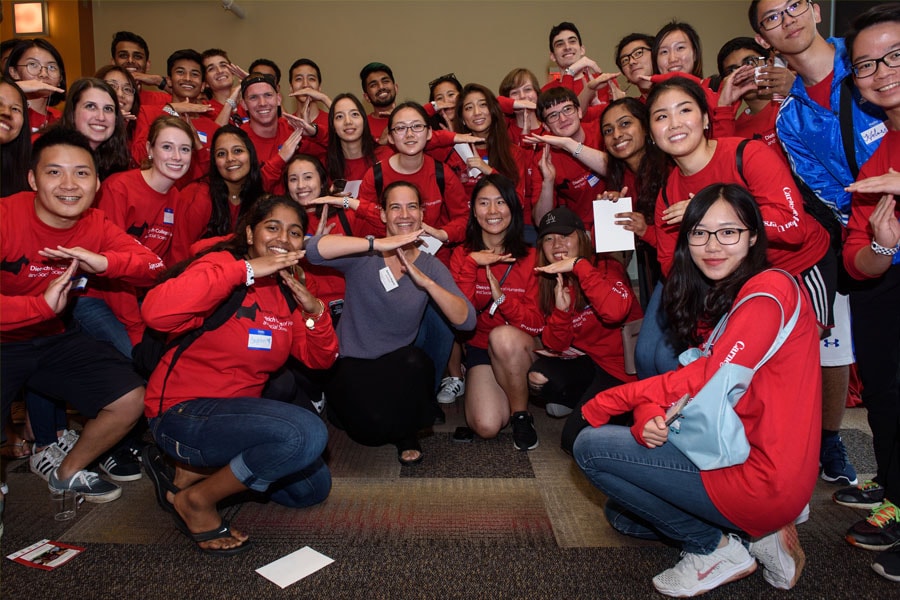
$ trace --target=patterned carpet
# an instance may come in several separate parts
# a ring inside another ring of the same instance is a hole
[[[508,431],[495,440],[452,443],[451,432],[463,421],[460,406],[449,407],[447,423],[421,439],[427,457],[419,466],[400,467],[393,447],[369,448],[351,443],[342,432],[333,430],[327,456],[335,483],[327,502],[306,510],[287,509],[270,503],[246,502],[223,507],[223,515],[252,536],[254,549],[227,560],[198,553],[156,504],[148,479],[123,484],[123,498],[107,505],[84,505],[74,522],[55,523],[45,484],[27,471],[24,461],[9,463],[5,479],[9,484],[2,550],[4,555],[45,537],[87,546],[87,551],[54,572],[44,572],[0,560],[0,598],[131,598],[172,600],[184,598],[653,598],[651,576],[677,562],[677,550],[658,543],[639,542],[611,532],[601,513],[603,497],[587,483],[558,445],[562,422],[534,412],[542,445],[527,454],[514,450]],[[829,498],[834,488],[820,481],[812,502],[812,518],[799,529],[809,566],[794,591],[781,593],[765,583],[759,573],[710,593],[707,598],[896,598],[897,588],[870,570],[872,554],[850,547],[841,539],[847,527],[866,513],[834,505]],[[306,545],[335,559],[334,563],[283,590],[254,573],[254,569]],[[859,470],[874,470],[863,411],[849,411],[843,436]]]

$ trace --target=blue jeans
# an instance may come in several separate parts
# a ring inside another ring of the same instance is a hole
[[[651,449],[637,443],[627,427],[606,424],[598,428],[587,427],[579,435],[574,444],[574,458],[591,483],[636,518],[630,523],[635,534],[645,534],[651,531],[680,543],[684,551],[697,554],[709,554],[715,550],[725,530],[738,531],[737,527],[725,518],[713,504],[706,492],[697,467],[670,443]],[[636,527],[642,522],[648,527]]]
[[[443,375],[449,361],[454,338],[454,332],[439,309],[434,305],[433,301],[429,301],[422,319],[414,346],[422,349],[431,359],[434,364],[435,375],[434,386],[435,394],[440,387]]]
[[[77,299],[72,315],[78,320],[83,332],[101,341],[109,342],[129,360],[132,356],[132,344],[125,327],[113,313],[104,300],[98,298],[82,296]]]
[[[663,284],[658,281],[649,300],[635,348],[635,364],[638,378],[642,379],[678,369],[679,364],[677,359],[679,352],[673,348],[666,333],[668,326],[662,303]]]
[[[225,399],[205,398],[183,402],[168,409],[162,416],[150,419],[151,432],[163,451],[180,462],[196,467],[220,468],[228,464],[233,474],[243,484],[254,491],[267,492],[273,502],[292,507],[303,507],[319,503],[327,497],[331,487],[330,472],[321,457],[327,441],[327,430],[322,420],[308,410],[286,403],[263,398],[242,397]]]

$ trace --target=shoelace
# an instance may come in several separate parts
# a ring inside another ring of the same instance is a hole
[[[839,457],[843,465],[846,465],[849,461],[849,456],[847,450],[839,436],[836,441],[832,444],[831,444],[826,453],[826,455],[835,455]]]
[[[88,488],[92,489],[95,482],[99,480],[99,476],[93,472],[89,471],[82,470],[75,474],[70,481],[70,483],[77,479],[84,485]]]
[[[872,480],[867,480],[857,487],[862,491],[867,491],[881,487],[878,483]]]
[[[874,527],[883,528],[894,522],[899,522],[897,507],[889,501],[885,501],[884,503],[872,510],[871,514],[867,517],[867,522]]]

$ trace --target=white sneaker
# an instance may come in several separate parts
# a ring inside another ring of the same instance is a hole
[[[58,438],[57,445],[66,455],[70,452],[78,441],[80,436],[75,430],[69,429],[64,432],[63,435]]]
[[[461,397],[465,391],[465,384],[464,379],[456,377],[446,377],[442,379],[440,390],[437,395],[437,401],[442,404],[450,404],[455,402],[457,398]]]
[[[792,588],[799,578],[805,563],[805,555],[799,541],[795,525],[791,523],[781,529],[750,543],[749,551],[751,555],[757,559],[762,566],[764,579],[775,588],[787,590]]]
[[[799,515],[795,518],[794,523],[795,525],[799,525],[804,523],[808,521],[810,516],[810,506],[808,502]]]
[[[653,585],[662,594],[674,597],[692,597],[707,592],[724,584],[744,577],[754,572],[757,567],[756,562],[736,535],[729,534],[727,546],[717,549],[709,555],[705,555],[683,552],[681,561],[673,567],[653,577]]]
[[[47,446],[42,450],[32,455],[29,460],[29,466],[31,471],[46,481],[49,481],[50,473],[54,471],[63,461],[67,454],[55,443]]]

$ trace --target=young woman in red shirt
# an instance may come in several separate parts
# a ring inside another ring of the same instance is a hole
[[[124,171],[131,165],[124,115],[119,105],[119,99],[114,89],[103,80],[96,78],[83,78],[74,82],[70,88],[60,122],[60,126],[76,129],[88,138],[96,159],[99,177],[102,181],[112,174]]]
[[[766,227],[752,195],[739,185],[718,184],[699,190],[687,208],[678,236],[674,261],[666,289],[665,304],[673,332],[684,345],[697,345],[736,303],[758,291],[773,297],[752,297],[734,310],[710,353],[678,370],[604,391],[583,405],[582,416],[592,426],[581,431],[574,445],[575,460],[591,482],[608,496],[606,512],[612,526],[622,532],[646,539],[666,539],[682,547],[681,562],[652,578],[657,592],[681,598],[697,595],[754,572],[760,561],[765,580],[776,588],[791,589],[799,577],[805,561],[793,522],[811,496],[817,479],[821,412],[821,380],[817,357],[819,338],[815,315],[807,295],[782,273],[766,269]],[[734,408],[743,425],[750,446],[749,457],[741,464],[701,471],[677,448],[669,442],[666,410],[686,394],[695,396],[726,361],[753,369],[771,347],[782,325],[799,308],[798,321],[773,357],[756,370],[751,384]],[[611,417],[631,410],[635,416],[632,428],[608,424]]]
[[[364,106],[356,96],[350,93],[336,95],[331,105],[328,118],[330,126],[328,133],[328,145],[325,165],[331,182],[342,180],[348,183],[353,182],[353,187],[357,190],[359,185],[367,171],[376,163],[388,159],[392,153],[391,147],[378,145],[372,137]],[[357,197],[358,191],[352,195]]]
[[[527,373],[532,364],[544,318],[537,304],[537,282],[534,270],[535,250],[524,242],[523,211],[512,181],[496,172],[480,179],[473,192],[465,244],[456,248],[451,259],[451,271],[460,288],[478,312],[475,334],[468,342],[466,356],[466,386],[465,403],[467,424],[482,438],[494,438],[507,424],[512,423],[514,446],[521,451],[537,448],[538,439],[528,407]]]
[[[41,38],[23,40],[15,46],[8,58],[7,67],[9,76],[18,83],[28,98],[28,119],[33,139],[43,131],[46,127],[60,119],[60,112],[52,107],[65,99],[66,87],[66,75],[63,59],[58,50],[49,42]]]

